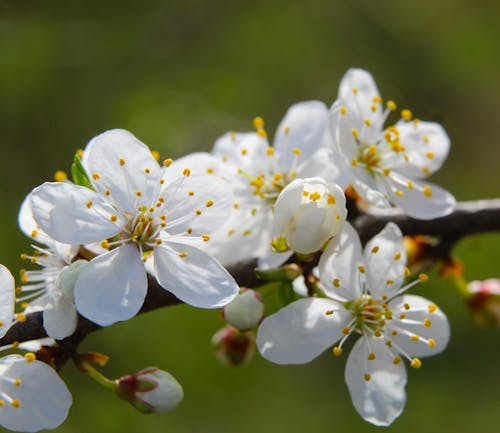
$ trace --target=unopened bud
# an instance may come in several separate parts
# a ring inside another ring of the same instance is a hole
[[[302,254],[316,253],[331,238],[339,233],[347,215],[345,196],[341,188],[336,184],[327,182],[321,178],[308,178],[306,179],[296,179],[284,188],[279,195],[275,204],[274,215],[275,232],[286,239],[288,246],[295,251]]]
[[[469,283],[467,287],[469,292],[469,296],[466,300],[467,306],[468,306],[474,320],[478,325],[488,327],[496,327],[500,326],[500,279],[488,279],[483,281],[473,281]]]
[[[216,356],[222,363],[235,366],[241,364],[250,360],[254,352],[255,346],[255,334],[251,331],[242,332],[232,326],[229,325],[216,332],[212,338],[212,345]]]
[[[259,294],[255,291],[250,289],[243,289],[233,300],[223,308],[223,315],[226,322],[240,330],[248,330],[258,325],[264,316],[264,305]]]
[[[407,265],[413,275],[428,271],[435,263],[434,248],[437,244],[437,239],[423,235],[418,235],[416,236],[406,236],[403,238],[403,242],[407,255]]]
[[[155,367],[148,367],[132,375],[124,376],[116,380],[117,386],[116,391],[119,397],[127,401],[142,413],[148,414],[168,411],[176,407],[183,400],[183,390],[181,386],[171,374]]]

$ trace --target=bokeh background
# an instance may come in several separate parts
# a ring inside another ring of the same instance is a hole
[[[196,150],[210,150],[215,138],[229,130],[250,130],[253,116],[263,115],[271,132],[291,103],[316,98],[330,104],[335,99],[339,80],[348,67],[363,67],[373,72],[383,96],[411,108],[418,118],[442,122],[452,139],[452,151],[444,168],[432,179],[455,193],[460,200],[496,197],[499,193],[500,43],[500,2],[492,1],[441,0],[437,1],[366,0],[206,1],[201,0],[141,1],[0,1],[0,118],[2,155],[0,159],[0,261],[15,270],[22,266],[18,254],[29,249],[29,242],[17,229],[17,209],[26,193],[41,182],[51,179],[56,169],[68,170],[74,152],[96,134],[116,126],[129,129],[164,157],[177,157]],[[59,432],[118,432],[227,433],[371,432],[379,430],[361,420],[352,407],[343,378],[345,358],[335,359],[328,353],[307,366],[277,367],[256,356],[250,364],[236,368],[223,367],[211,354],[210,337],[222,324],[218,313],[180,306],[150,313],[92,335],[81,348],[107,353],[112,359],[103,372],[114,378],[154,364],[170,371],[184,384],[185,402],[173,413],[149,416],[139,414],[68,364],[61,373],[74,395],[74,406]],[[498,331],[477,329],[451,283],[435,279],[419,292],[435,300],[449,314],[453,337],[445,354],[424,361],[423,369],[409,371],[407,409],[388,432],[497,432],[500,428],[500,339]],[[472,237],[458,244],[456,255],[464,261],[468,280],[499,276],[499,234]]]

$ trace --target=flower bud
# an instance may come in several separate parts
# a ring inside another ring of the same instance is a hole
[[[413,275],[428,271],[435,263],[435,256],[434,249],[438,242],[435,238],[423,235],[417,235],[415,236],[405,236],[403,239],[403,244],[407,254],[407,265]]]
[[[302,254],[308,254],[318,251],[326,242],[340,231],[347,215],[345,196],[341,188],[336,184],[327,182],[321,178],[309,178],[305,179],[296,179],[284,188],[279,195],[275,204],[274,217],[275,232],[280,236],[284,237],[288,246],[295,251]]]
[[[231,325],[242,331],[248,330],[258,325],[263,318],[264,314],[264,305],[259,294],[255,291],[250,289],[243,289],[233,300],[222,309],[223,315],[226,322]]]
[[[255,346],[255,337],[253,331],[242,332],[232,326],[229,325],[216,332],[212,338],[212,345],[216,356],[222,363],[235,366],[241,364],[250,360],[254,352]]]
[[[483,281],[473,281],[468,284],[469,295],[466,301],[473,318],[476,323],[481,326],[496,327],[500,326],[500,279],[488,279]]]
[[[181,386],[171,374],[155,367],[148,367],[132,375],[124,376],[116,380],[117,386],[116,391],[119,397],[129,402],[137,409],[141,412],[146,414],[162,412],[170,410],[176,407],[183,400],[183,390]]]

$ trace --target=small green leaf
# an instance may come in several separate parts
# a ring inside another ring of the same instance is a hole
[[[81,162],[81,160],[78,155],[75,155],[71,170],[74,183],[77,185],[83,186],[88,188],[94,190],[87,173]]]

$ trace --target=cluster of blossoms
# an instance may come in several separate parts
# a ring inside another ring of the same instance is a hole
[[[384,126],[397,105],[391,101],[384,103],[369,72],[353,68],[341,80],[338,98],[330,109],[319,100],[293,104],[279,125],[271,145],[262,118],[254,118],[255,132],[230,132],[217,139],[211,153],[195,153],[174,161],[167,159],[160,163],[148,147],[126,130],[111,130],[94,137],[73,162],[73,183],[63,173],[31,191],[19,212],[19,227],[34,241],[34,253],[22,255],[40,269],[21,271],[21,284],[17,289],[17,302],[23,310],[17,320],[40,310],[48,337],[60,341],[76,332],[79,314],[102,327],[129,319],[139,313],[147,295],[149,277],[181,301],[198,308],[222,309],[228,326],[213,338],[219,354],[231,362],[241,362],[254,343],[252,329],[258,327],[256,345],[263,358],[279,364],[307,363],[333,345],[333,355],[341,355],[345,341],[352,335],[359,335],[347,359],[345,378],[356,410],[367,422],[387,426],[402,412],[405,402],[406,373],[404,359],[415,369],[421,366],[420,358],[442,352],[450,337],[446,316],[431,301],[405,292],[428,278],[423,274],[410,280],[402,234],[397,226],[390,223],[364,247],[348,219],[345,190],[356,197],[358,207],[365,211],[396,206],[413,218],[432,219],[451,213],[456,203],[451,193],[423,180],[441,167],[449,150],[449,139],[441,125],[415,119],[407,108],[396,123]],[[57,426],[65,417],[72,398],[52,368],[28,356],[11,355],[1,359],[0,424],[13,430],[30,431]],[[170,409],[182,400],[182,388],[169,373],[150,368],[112,383],[117,393],[145,413]],[[241,288],[224,267],[254,258],[263,272],[282,271],[296,287],[279,310],[264,318],[265,299],[255,290]],[[4,335],[14,319],[14,281],[6,269],[2,268],[1,330]],[[23,395],[24,376],[37,375],[29,394]],[[88,365],[83,370],[96,375]]]

